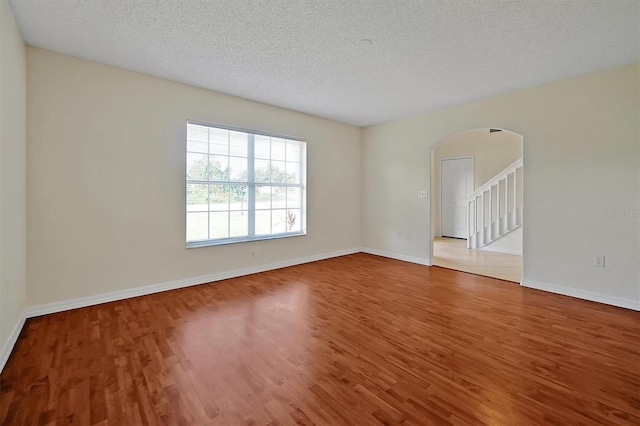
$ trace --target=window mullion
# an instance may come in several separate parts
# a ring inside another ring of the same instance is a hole
[[[247,199],[248,207],[248,236],[255,236],[255,160],[255,135],[251,134],[248,134],[247,167],[247,176],[248,184],[247,189],[248,201]]]
[[[288,191],[288,186],[286,186],[285,187],[285,232],[289,232],[288,225]],[[287,146],[288,142],[285,142],[285,162],[284,181],[285,185],[287,185],[288,184],[287,179],[288,163],[287,152]]]
[[[306,229],[306,222],[305,224],[306,214],[305,210],[306,204],[306,146],[300,145],[299,154],[299,175],[301,192],[300,193],[300,222],[301,230]]]
[[[210,240],[211,238],[211,222],[210,224],[211,216],[211,202],[210,198],[211,190],[211,184],[208,182],[206,186],[207,190],[207,235]],[[211,129],[207,129],[207,167],[209,167],[211,159],[210,155],[211,145]],[[209,181],[211,176],[205,176]]]
[[[227,193],[227,237],[231,237],[231,188],[230,177],[231,153],[231,149],[230,142],[231,136],[230,132],[227,132],[227,166],[225,172],[227,181],[226,185]]]
[[[304,159],[304,154],[302,150],[302,146],[299,146],[298,157],[298,172],[300,187],[300,229],[304,229],[305,226],[304,219],[305,212],[304,211],[305,200],[304,183],[304,176],[302,173],[303,168],[302,161],[303,157]]]

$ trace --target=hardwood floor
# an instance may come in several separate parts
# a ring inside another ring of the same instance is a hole
[[[434,252],[433,263],[434,265],[456,270],[505,280],[520,283],[522,279],[522,256],[500,253],[491,252],[478,249],[467,249],[466,244],[466,240],[453,238],[434,237]]]
[[[249,276],[29,319],[0,378],[0,421],[2,425],[44,424],[123,425],[151,424],[166,425],[265,425],[488,424],[492,425],[577,424],[640,425],[640,313],[520,287],[515,284],[436,267],[432,268],[365,254],[357,254]]]

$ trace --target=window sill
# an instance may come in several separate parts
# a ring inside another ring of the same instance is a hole
[[[278,239],[301,236],[304,236],[308,233],[304,232],[299,232],[295,233],[289,233],[269,235],[249,237],[242,237],[222,239],[214,240],[194,241],[185,243],[187,249],[203,247],[224,245],[247,242],[256,241],[260,241]]]

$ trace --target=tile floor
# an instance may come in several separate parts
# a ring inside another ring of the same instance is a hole
[[[434,253],[433,264],[438,266],[476,274],[520,283],[522,278],[522,256],[490,252],[477,249],[466,249],[466,240],[460,239],[436,237],[434,240]]]

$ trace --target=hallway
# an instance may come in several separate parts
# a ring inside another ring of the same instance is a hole
[[[522,278],[522,256],[492,252],[476,249],[466,249],[466,240],[462,239],[436,237],[434,240],[434,253],[433,262],[434,266],[439,266],[447,268],[500,279],[520,283]]]

